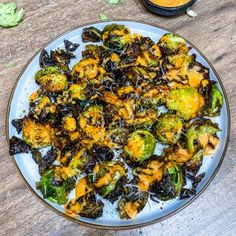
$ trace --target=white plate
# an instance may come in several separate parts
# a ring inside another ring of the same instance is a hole
[[[224,95],[224,104],[220,117],[214,118],[214,120],[218,122],[222,131],[218,134],[221,141],[220,145],[213,157],[205,157],[200,172],[206,172],[206,175],[197,188],[197,195],[188,199],[182,200],[174,200],[159,204],[149,201],[142,212],[138,215],[136,219],[128,220],[121,220],[118,215],[115,209],[115,206],[108,202],[105,204],[104,213],[101,218],[94,220],[85,218],[73,219],[77,222],[85,223],[90,226],[101,228],[114,228],[118,229],[138,227],[159,221],[160,221],[175,213],[191,202],[203,191],[213,178],[219,168],[226,150],[229,136],[229,127],[230,125],[228,104],[225,91],[221,82],[213,67],[209,62],[194,46],[189,43],[193,49],[189,53],[195,53],[199,62],[210,69],[210,79],[218,82],[219,87]],[[34,81],[34,74],[40,69],[39,64],[39,56],[40,50],[31,60],[26,66],[20,75],[13,90],[9,103],[9,107],[7,117],[7,123],[6,127],[7,131],[7,137],[18,136],[14,128],[11,124],[11,120],[22,117],[26,114],[22,111],[28,111],[28,97],[33,91],[37,90],[38,85]],[[23,178],[32,191],[49,206],[65,216],[63,207],[43,199],[42,194],[36,189],[35,182],[39,181],[40,177],[37,166],[33,160],[30,154],[16,154],[13,158]],[[84,27],[94,26],[101,30],[108,24],[112,22],[101,22],[79,27],[70,31],[65,33],[49,43],[45,48],[48,51],[53,50],[59,47],[64,47],[63,39],[82,44],[76,51],[76,59],[71,60],[70,66],[73,66],[81,57],[81,53],[84,49],[85,44],[81,40],[81,34]],[[162,28],[141,23],[129,21],[115,21],[114,23],[123,24],[132,30],[132,32],[136,32],[148,37],[157,42],[161,36],[169,31]]]

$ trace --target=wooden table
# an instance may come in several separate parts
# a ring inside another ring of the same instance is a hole
[[[24,8],[26,15],[25,19],[18,27],[10,29],[0,29],[0,117],[0,148],[1,152],[0,171],[0,235],[103,235],[145,235],[149,236],[164,235],[199,235],[236,235],[236,161],[235,156],[236,144],[236,20],[236,0],[198,0],[193,8],[199,15],[195,18],[191,18],[186,15],[168,18],[156,16],[146,11],[139,0],[122,0],[118,6],[111,7],[106,4],[104,0],[94,0],[88,1],[84,0],[17,0],[18,6]],[[173,30],[187,38],[203,52],[213,64],[221,77],[229,97],[232,121],[231,136],[227,154],[222,166],[214,180],[203,194],[192,204],[178,214],[161,223],[140,229],[127,231],[104,231],[83,227],[64,219],[41,204],[26,187],[14,167],[8,152],[8,148],[5,136],[5,115],[7,107],[7,102],[12,88],[21,70],[34,53],[47,42],[63,32],[79,25],[99,20],[98,14],[102,12],[107,14],[112,19],[124,19],[144,21],[148,23],[158,24]]]

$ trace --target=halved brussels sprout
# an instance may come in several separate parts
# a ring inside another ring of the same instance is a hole
[[[45,124],[46,123],[52,123],[54,119],[54,115],[56,111],[56,107],[51,100],[49,96],[44,93],[40,88],[38,91],[31,94],[29,98],[30,106],[29,110],[30,109],[29,113],[30,117],[32,117],[36,119],[41,123]]]
[[[142,162],[152,156],[155,150],[156,142],[155,138],[149,131],[145,130],[137,130],[130,135],[127,141],[127,145],[124,148],[124,150],[125,158],[133,162]]]
[[[125,190],[125,192],[119,202],[117,210],[119,211],[120,218],[123,219],[132,219],[136,217],[138,213],[142,211],[146,204],[148,200],[148,193],[139,191],[138,188],[134,187],[126,187]]]
[[[181,53],[187,54],[190,49],[191,48],[187,47],[185,39],[184,39],[180,36],[176,34],[171,33],[167,33],[161,37],[158,43],[158,45],[161,49],[161,50],[164,54],[168,54]]]
[[[183,186],[183,176],[181,167],[176,164],[170,163],[168,163],[165,167],[165,171],[163,177],[161,181],[156,182],[151,186],[150,191],[152,193],[158,198],[164,201],[166,201],[176,197],[179,195]]]
[[[73,99],[86,100],[86,91],[87,83],[79,83],[75,84],[72,84],[69,88],[68,90],[71,95],[71,96]]]
[[[48,199],[49,201],[57,203],[61,205],[65,204],[67,201],[67,196],[70,191],[75,187],[75,179],[71,179],[62,183],[57,182],[54,177],[54,170],[52,169],[47,171],[45,171],[40,180],[37,184],[37,188],[40,190],[43,195],[43,197]]]
[[[89,28],[84,28],[83,31],[82,36],[82,40],[84,43],[91,42],[99,42],[101,40],[101,36],[102,32],[96,28],[94,27],[87,27]]]
[[[65,210],[66,214],[74,216],[79,216],[88,218],[92,219],[96,219],[102,216],[103,212],[104,203],[100,200],[97,200],[97,199],[94,193],[92,192],[93,193],[89,193],[82,196],[77,199],[73,199],[65,206]]]
[[[183,118],[187,120],[188,120],[197,116],[197,114],[202,106],[205,104],[204,97],[200,94],[196,88],[190,87],[184,87],[186,88],[175,89],[171,90],[168,97],[167,96],[167,100],[166,104],[168,108],[175,111]]]
[[[97,59],[89,58],[85,58],[87,59],[83,59],[79,62],[75,64],[72,70],[72,74],[77,75],[79,79],[83,80],[84,81],[89,81],[90,83],[95,82],[93,83],[100,82],[100,81],[106,72],[103,67],[99,66],[99,60]]]
[[[209,85],[207,89],[206,95],[206,104],[203,108],[203,115],[209,116],[212,117],[220,115],[221,111],[224,101],[223,96],[221,92],[218,88],[216,84],[212,85]]]
[[[185,147],[180,146],[178,143],[170,147],[164,149],[164,154],[165,160],[170,161],[176,162],[181,164],[185,163],[191,159],[193,155],[194,154],[189,153],[186,147]]]
[[[130,42],[131,38],[130,30],[123,25],[111,24],[105,27],[102,33],[102,40],[105,46],[119,52],[120,51],[124,48],[127,43]]]
[[[206,155],[212,154],[219,142],[219,140],[216,135],[220,131],[219,127],[210,120],[208,119],[200,119],[202,120],[197,120],[192,122],[186,134],[187,144],[187,149],[189,153],[195,153],[195,151],[201,149],[205,150],[204,153]]]
[[[67,78],[65,75],[61,74],[59,70],[57,68],[53,67],[45,67],[45,68],[38,71],[35,76],[35,81],[43,87],[46,91],[51,92],[59,92],[65,89],[67,85]]]
[[[27,118],[23,122],[23,136],[22,136],[24,141],[33,148],[40,148],[45,147],[51,145],[52,141],[52,128],[48,125],[43,125],[32,120]]]
[[[119,196],[123,193],[123,186],[126,181],[126,170],[123,163],[121,162],[102,162],[104,163],[100,163],[96,164],[91,174],[89,174],[89,179],[94,186],[98,193],[103,197],[111,201],[112,202],[116,201]]]
[[[177,115],[169,114],[164,114],[158,118],[157,123],[154,130],[155,130],[155,134],[156,134],[159,141],[165,144],[175,144],[179,139],[181,135],[183,127],[183,121]]]

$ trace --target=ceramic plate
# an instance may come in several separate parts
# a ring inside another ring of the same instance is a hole
[[[172,215],[193,201],[206,187],[214,177],[222,162],[227,146],[229,134],[229,109],[225,91],[222,84],[221,80],[212,66],[199,50],[187,41],[192,48],[191,53],[195,53],[199,62],[210,69],[210,79],[217,81],[221,90],[224,95],[224,104],[220,117],[214,118],[219,124],[222,131],[218,133],[221,142],[213,157],[205,157],[200,172],[206,172],[206,175],[197,188],[197,195],[185,200],[174,200],[164,203],[158,204],[149,200],[144,209],[135,219],[129,220],[121,220],[115,209],[117,207],[108,202],[105,204],[104,213],[102,217],[95,220],[84,218],[74,219],[67,216],[64,213],[63,207],[43,199],[41,193],[36,189],[35,182],[39,181],[40,177],[37,166],[33,160],[30,154],[18,154],[12,157],[22,177],[34,194],[38,196],[47,206],[66,217],[80,223],[99,228],[119,229],[140,227],[145,225],[163,220]],[[6,122],[7,138],[17,135],[15,129],[11,124],[12,119],[23,117],[28,109],[28,96],[37,89],[37,85],[34,81],[34,74],[40,69],[39,64],[39,56],[40,50],[30,61],[26,66],[20,75],[16,83],[10,98]],[[63,39],[82,44],[76,51],[77,58],[72,60],[70,66],[72,67],[81,57],[81,53],[84,49],[85,45],[81,40],[81,34],[84,27],[94,26],[101,30],[111,22],[101,22],[79,27],[67,32],[50,42],[45,48],[48,51],[64,46]],[[132,32],[136,32],[148,37],[156,42],[161,36],[169,31],[163,28],[142,23],[127,21],[112,22],[123,24],[131,29]]]

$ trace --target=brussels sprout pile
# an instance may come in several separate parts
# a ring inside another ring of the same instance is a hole
[[[196,194],[196,187],[205,174],[197,175],[202,163],[203,155],[213,155],[220,141],[217,135],[220,130],[217,123],[213,123],[209,117],[219,116],[223,105],[223,96],[216,83],[210,79],[208,68],[196,61],[196,56],[189,53],[190,48],[180,36],[170,33],[163,35],[157,43],[146,37],[135,33],[131,34],[129,29],[123,25],[112,24],[107,26],[101,31],[93,27],[85,28],[82,35],[82,41],[86,43],[81,60],[70,68],[70,61],[79,45],[65,40],[65,49],[57,49],[49,53],[44,49],[40,56],[40,69],[35,75],[35,81],[40,88],[29,96],[29,112],[24,118],[11,121],[21,137],[13,136],[10,141],[10,154],[30,152],[38,167],[41,178],[37,185],[44,198],[64,206],[66,213],[75,217],[81,216],[94,219],[102,216],[104,205],[107,200],[116,205],[121,219],[135,218],[148,202],[149,197],[156,201],[165,201],[175,198],[183,199]],[[161,155],[155,156],[157,145],[164,147]],[[46,155],[42,155],[41,148],[50,147]],[[73,189],[76,193],[72,200],[68,196]],[[192,183],[192,187],[186,188],[187,180]]]

